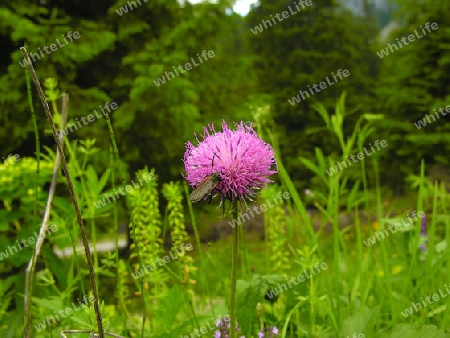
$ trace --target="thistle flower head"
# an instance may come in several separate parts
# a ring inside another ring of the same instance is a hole
[[[274,157],[274,152],[271,146],[259,138],[252,127],[241,122],[240,124],[235,123],[237,130],[230,130],[225,121],[222,121],[222,132],[216,132],[213,125],[204,128],[201,142],[196,135],[197,144],[195,147],[191,142],[187,142],[184,160],[186,174],[185,178],[191,186],[196,186],[209,176],[215,173],[220,174],[220,180],[215,189],[225,198],[233,200],[231,201],[249,199],[255,194],[255,190],[261,188],[266,183],[273,182],[266,177],[277,173],[277,164]]]

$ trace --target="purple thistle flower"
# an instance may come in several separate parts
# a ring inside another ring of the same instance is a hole
[[[229,321],[221,320],[217,320],[216,322],[216,326],[218,329],[215,333],[215,338],[229,338],[230,325]],[[237,324],[236,326],[236,332],[237,334],[240,330],[239,326]],[[241,336],[240,338],[245,338],[245,336]]]
[[[425,215],[424,216],[421,221],[421,230],[420,237],[426,237],[427,235],[427,219]],[[428,242],[426,239],[425,243],[422,243],[420,247],[420,248],[422,251],[426,251],[427,250],[426,243]]]
[[[223,131],[216,132],[213,125],[204,128],[204,133],[200,142],[196,134],[198,145],[194,146],[191,142],[187,142],[184,157],[186,174],[185,178],[191,186],[196,186],[208,177],[215,173],[220,174],[220,180],[215,187],[216,191],[222,194],[222,199],[229,198],[231,201],[249,199],[255,194],[255,190],[272,181],[265,178],[278,172],[277,165],[272,147],[258,137],[251,125],[235,123],[237,130],[230,130],[224,120],[222,126]]]
[[[278,337],[278,328],[275,326],[270,326],[265,329],[261,329],[261,330],[258,334],[258,338],[273,338]]]

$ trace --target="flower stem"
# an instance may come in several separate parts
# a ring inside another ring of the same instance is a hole
[[[236,328],[237,324],[236,317],[236,293],[237,271],[237,266],[238,240],[239,229],[240,223],[238,225],[232,228],[232,265],[231,269],[230,292],[230,338],[236,338]],[[236,202],[233,202],[233,219],[238,220],[238,207]]]

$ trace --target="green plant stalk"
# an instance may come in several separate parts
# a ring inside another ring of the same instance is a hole
[[[390,313],[394,313],[394,299],[392,298],[393,292],[392,287],[391,268],[389,264],[389,257],[392,257],[391,253],[387,249],[384,241],[380,241],[380,248],[382,252],[383,256],[383,263],[385,278],[387,286],[387,290],[386,291],[388,295],[388,299],[390,308]],[[374,158],[372,161],[374,169],[375,174],[376,186],[375,185],[376,190],[377,202],[376,201],[378,219],[382,219],[382,207],[380,185],[378,163]]]
[[[93,217],[90,222],[91,232],[93,247],[94,267],[95,271],[98,271],[99,265],[97,247],[97,238],[95,222],[94,218]],[[98,285],[98,275],[95,276],[97,285]]]
[[[209,259],[216,270],[219,277],[220,282],[222,286],[224,296],[227,292],[227,291],[225,283],[225,279],[219,264],[218,263],[215,254],[215,252],[213,251],[210,243],[208,243],[208,247],[209,249],[206,253],[207,258]],[[225,297],[226,306],[228,307],[229,305],[229,297]]]
[[[369,277],[370,273],[365,277],[366,269],[362,270],[364,259],[362,242],[361,233],[361,226],[360,221],[358,216],[356,232],[357,230],[357,240],[358,254],[360,265],[360,280],[365,280],[363,278],[372,279]],[[367,173],[366,168],[365,161],[360,161],[361,165],[362,178],[363,182],[364,202],[365,210],[368,214],[370,218],[369,199],[370,195],[368,186]],[[371,283],[360,283],[361,291],[361,295],[365,295],[361,299],[362,304],[360,309],[364,309],[365,305],[369,298],[369,292],[371,287]],[[358,137],[358,148],[359,152],[363,152],[363,143],[365,139]],[[367,258],[371,257],[372,247],[368,247]],[[369,235],[372,235],[373,231],[372,229]],[[359,207],[356,211],[358,213],[359,211]],[[370,221],[369,219],[369,224],[371,224]]]
[[[119,273],[119,243],[118,228],[119,230],[118,223],[118,212],[117,201],[115,198],[113,202],[114,207],[113,212],[113,219],[114,227],[117,231],[114,231],[115,237],[115,252],[116,272],[117,276]],[[111,183],[114,190],[115,187],[115,175],[116,165],[115,167],[113,148],[114,147],[110,146],[110,157],[111,179]],[[127,309],[126,303],[123,296],[119,290],[119,303],[121,307],[125,312],[125,317],[123,321],[127,333],[129,336],[129,331],[127,321],[128,310]],[[119,275],[116,279],[119,280]]]
[[[183,185],[186,196],[189,212],[191,217],[191,221],[194,232],[196,243],[197,246],[199,250],[199,255],[202,260],[203,254],[201,247],[200,239],[196,223],[192,206],[192,204],[189,198],[189,193],[187,184],[184,181]]]
[[[63,139],[70,157],[76,158],[76,143],[73,147],[67,138]],[[87,159],[86,160],[87,155],[85,154],[82,166],[79,165],[79,161],[74,161],[72,162],[76,168],[76,172],[83,173],[86,167]],[[87,196],[89,195],[87,191],[86,183],[84,177],[80,174],[80,183],[82,191],[82,196]],[[81,270],[76,253],[76,243],[71,233],[71,241],[73,248],[74,256],[76,257],[78,270],[80,272]],[[93,242],[94,246],[94,269],[98,269],[98,260],[96,263],[96,244],[95,233],[94,236]],[[82,286],[83,294],[85,294],[84,288],[84,284],[81,278],[79,278],[81,286]],[[98,276],[95,276],[96,283],[98,283]],[[92,222],[90,222],[90,228],[93,228]],[[56,109],[56,107],[53,108]]]
[[[433,193],[433,207],[432,214],[431,223],[427,230],[428,248],[435,248],[436,219],[438,203],[439,188],[436,181],[434,186]],[[426,270],[424,271],[429,271],[432,265],[432,262],[435,261],[435,250],[431,249],[432,250],[428,249],[427,264]]]
[[[432,263],[436,260],[435,254],[435,250],[429,248],[435,248],[435,233],[436,229],[435,227],[438,202],[437,198],[439,193],[438,188],[438,182],[435,181],[433,187],[433,197],[431,217],[428,216],[426,227],[426,232],[427,244],[425,244],[427,248],[427,255],[425,261],[425,271],[429,271],[432,267]],[[429,290],[435,290],[439,288],[439,285],[437,285],[437,279],[434,279],[434,283],[429,285]],[[419,240],[420,238],[420,232],[419,234]]]
[[[38,192],[38,187],[40,167],[40,142],[39,133],[35,111],[33,105],[30,76],[26,69],[25,74],[27,87],[28,101],[32,119],[33,127],[35,135],[36,151],[36,167],[35,190],[35,197],[34,206],[33,219],[35,219],[37,214]],[[31,326],[32,312],[31,305],[32,307],[32,277],[33,271],[30,271],[29,274],[27,283],[28,283],[30,290],[30,296],[31,298],[27,306],[24,310],[25,336],[26,338],[30,331]]]
[[[362,242],[363,244],[361,233],[361,225],[359,215],[359,209],[356,205],[355,211],[355,215],[356,237],[357,248],[358,264],[358,271],[360,272],[359,277],[360,281],[364,279],[363,273],[366,271],[363,271],[363,251]],[[365,287],[361,284],[367,284],[365,283],[360,283],[361,293],[362,294]],[[365,304],[365,299],[361,297],[361,301],[363,305]],[[360,307],[364,310],[364,306]]]
[[[299,308],[297,307],[295,312],[296,314],[296,319],[297,323],[300,323],[300,317]],[[297,329],[296,332],[297,330],[297,338],[301,338],[301,334],[300,330]],[[294,330],[291,330],[291,332],[294,332]],[[292,327],[292,322],[291,324],[291,329]]]
[[[282,338],[286,338],[286,333],[288,325],[289,324],[291,323],[290,319],[292,315],[292,313],[305,304],[306,301],[301,300],[303,301],[300,301],[289,311],[285,317],[283,326],[279,335]],[[298,331],[302,330],[302,328],[298,326],[297,329]]]
[[[315,291],[314,276],[311,272],[311,268],[310,270],[310,276],[311,274],[310,281],[309,297],[310,299],[310,333],[311,337],[315,337],[315,308],[314,310],[315,302]]]
[[[76,251],[76,247],[74,239],[72,233],[72,231],[69,227],[68,229],[68,233],[71,241],[73,253],[72,259],[75,261],[78,272],[76,279],[80,281],[80,288],[81,286],[82,294],[85,295],[86,294],[86,290],[85,290],[83,281],[82,280],[81,268]]]
[[[25,69],[25,71],[28,97],[28,101],[32,119],[34,134],[35,132],[36,154],[36,169],[35,192],[35,196],[34,211],[33,218],[35,218],[37,214],[38,191],[38,187],[40,168],[40,140],[39,133],[36,116],[33,104],[30,75]]]
[[[361,167],[363,182],[363,187],[365,199],[364,198],[365,204],[365,210],[368,211],[369,211],[369,198],[368,200],[369,195],[368,186],[366,169],[365,165],[365,161],[360,161],[361,163]],[[361,141],[359,144],[359,152],[363,152],[363,141],[365,140],[361,140]]]
[[[203,255],[203,251],[201,245],[200,238],[193,210],[192,204],[189,198],[189,193],[188,186],[185,181],[183,184],[187,202],[193,230],[194,230],[194,234],[198,251],[199,249],[200,264],[201,272],[206,271],[206,261]],[[209,282],[207,274],[200,273],[201,278],[202,280],[202,284],[205,284],[208,300],[211,307],[211,311],[214,318],[215,313],[211,295]]]
[[[115,237],[115,256],[116,268],[117,266],[118,268],[119,260],[119,250],[118,245],[119,247],[118,228],[118,211],[116,199],[114,199],[113,204],[114,205],[113,212],[113,221],[116,231],[114,231]],[[111,185],[114,190],[115,186],[115,169],[114,155],[112,146],[110,146],[110,159],[111,181]],[[119,271],[117,267],[116,272],[118,275]]]
[[[340,293],[340,265],[340,258],[339,241],[340,233],[338,221],[339,205],[339,180],[340,176],[339,174],[334,177],[331,183],[330,190],[330,195],[328,201],[328,211],[331,211],[330,208],[334,208],[332,211],[334,215],[333,224],[334,231],[333,232],[333,249],[334,255],[333,259],[334,265],[334,284],[335,296],[338,300]],[[340,306],[341,302],[338,301],[335,315],[339,323],[340,321]]]
[[[97,235],[96,230],[95,219],[93,216],[90,221],[90,225],[92,238],[93,251],[94,263],[94,267],[95,271],[98,271],[99,267],[99,258],[97,248]],[[84,173],[86,171],[86,167],[88,160],[88,155],[86,152],[83,157],[83,162],[81,168],[79,167],[78,162],[76,160],[76,164],[81,173]],[[81,175],[81,184],[83,191],[83,195],[85,196],[89,196],[85,178]],[[97,286],[99,282],[98,279],[98,275],[95,276],[96,280],[96,281]]]
[[[86,234],[85,228],[78,203],[65,156],[51,113],[39,80],[35,71],[32,65],[32,62],[25,48],[21,46],[21,50],[24,56],[39,95],[41,102],[43,106],[54,137],[54,139],[61,156],[61,164],[65,175],[77,218],[84,247],[90,276],[90,281],[94,299],[94,307],[96,315],[99,338],[104,338],[104,333],[100,307],[99,305],[99,301],[95,279],[95,274],[90,253],[89,244]]]
[[[26,328],[24,334],[26,338],[30,332],[32,317],[32,305],[33,283],[33,276],[35,269],[36,261],[43,244],[43,238],[45,238],[45,232],[48,227],[48,223],[51,211],[51,207],[53,202],[53,198],[56,190],[57,181],[60,165],[60,155],[57,151],[53,169],[52,181],[50,187],[43,220],[40,231],[39,239],[36,243],[35,251],[31,260],[30,261],[26,271],[27,280],[25,288],[25,316]],[[61,131],[64,129],[68,113],[68,102],[69,98],[68,94],[62,94],[62,106]],[[61,140],[63,140],[63,136],[61,136]],[[29,301],[27,300],[29,295]]]
[[[112,126],[109,116],[108,111],[104,115],[107,126],[109,131],[114,153],[122,180],[122,188],[126,189],[126,179],[124,171],[120,162],[120,159],[117,144],[115,140],[114,132]],[[141,293],[143,304],[143,316],[141,337],[144,338],[145,326],[147,313],[146,312],[147,307],[146,300],[146,289],[140,284],[138,284]],[[135,238],[137,238],[136,233],[136,228],[134,220],[133,214],[134,213],[130,212],[130,218],[133,225],[133,230]],[[142,259],[139,248],[136,244],[136,248],[140,267],[143,267]],[[125,197],[127,208],[129,211],[131,210],[130,205],[128,194],[127,193]]]
[[[311,223],[311,221],[306,212],[304,205],[301,200],[295,187],[291,180],[280,159],[278,156],[277,160],[278,164],[279,176],[284,185],[289,192],[297,209],[300,213],[303,220],[305,220],[306,226],[308,230],[313,246],[317,244],[317,236]]]
[[[264,231],[264,259],[265,261],[269,261],[271,256],[269,255],[271,254],[269,248],[269,221],[268,217],[263,217]]]
[[[97,272],[99,268],[99,258],[97,248],[97,236],[95,223],[95,219],[96,218],[92,217],[89,223],[91,230],[93,250],[94,264],[94,268]],[[86,171],[86,167],[88,160],[88,154],[84,153],[83,162],[80,168],[78,161],[74,161],[76,167],[80,173],[84,173]],[[80,184],[82,188],[82,196],[89,196],[88,190],[86,185],[86,181],[83,175],[80,175]],[[68,139],[66,138],[65,140],[67,144],[67,148],[71,156],[75,157],[75,154],[71,147]],[[99,282],[98,279],[98,275],[95,276],[97,286]],[[52,101],[55,112],[57,110],[56,106]]]
[[[181,286],[186,302],[195,322],[196,327],[199,331],[200,329],[200,325],[198,321],[194,307],[189,297],[185,283],[184,285],[182,284]]]
[[[236,318],[236,290],[238,261],[237,259],[238,249],[239,239],[238,241],[239,233],[239,229],[240,223],[236,227],[232,228],[232,265],[231,269],[230,292],[230,338],[236,338],[236,327],[237,323]],[[238,219],[239,214],[237,201],[233,202],[233,219]]]
[[[424,188],[425,170],[425,163],[422,158],[421,164],[420,183],[418,195],[417,212],[422,211],[423,205]],[[417,250],[413,250],[410,267],[408,275],[408,280],[411,280],[418,277],[415,273],[417,265]],[[415,229],[413,232],[413,236],[415,243],[418,243],[420,236],[420,226],[421,225],[417,226],[420,221],[420,218],[418,218]],[[412,283],[409,283],[409,291],[413,292],[414,290]]]
[[[284,166],[281,160],[281,153],[278,146],[278,142],[275,134],[268,130],[266,130],[272,145],[277,159],[278,172],[280,179],[284,186],[289,192],[294,202],[294,204],[300,213],[302,217],[306,223],[306,227],[312,240],[314,244],[317,244],[317,237],[315,233],[314,229],[308,216],[307,215],[306,210],[301,200],[293,183],[284,167]]]
[[[443,329],[448,326],[447,322],[449,321],[450,313],[450,299],[448,298],[447,297],[446,303],[446,307],[443,313],[439,326],[442,330]],[[447,195],[445,184],[442,184],[441,189],[441,203],[443,214],[449,214],[446,201],[448,200],[448,193]],[[445,237],[446,243],[450,243],[450,223],[448,219],[449,218],[445,218]],[[445,263],[447,267],[450,266],[450,256],[449,254]]]

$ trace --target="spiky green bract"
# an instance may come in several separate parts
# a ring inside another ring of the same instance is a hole
[[[139,283],[143,283],[146,289],[152,286],[151,292],[154,297],[161,298],[167,289],[166,283],[167,279],[167,275],[158,263],[157,263],[163,251],[161,233],[161,217],[159,211],[159,205],[157,176],[145,183],[138,189],[134,189],[129,192],[129,198],[133,222],[131,230],[132,242],[130,259],[138,259],[138,250],[142,260],[142,267],[137,261],[132,264],[135,271],[133,278]],[[146,177],[143,175],[148,175],[148,170],[145,168],[137,173],[136,177]],[[154,175],[154,170],[152,170],[150,175]]]
[[[287,277],[287,273],[290,269],[290,261],[288,245],[289,242],[287,237],[286,230],[287,225],[286,220],[286,212],[284,208],[284,199],[276,204],[272,202],[272,207],[268,208],[264,215],[267,239],[270,249],[271,270],[286,277]],[[261,195],[264,201],[268,200],[273,202],[273,196],[276,196],[281,191],[278,186],[272,185],[262,190]]]
[[[177,258],[181,267],[183,275],[183,281],[188,284],[196,284],[196,280],[192,276],[198,268],[194,266],[192,257],[186,249],[186,245],[191,245],[189,236],[186,230],[184,217],[183,204],[183,194],[181,186],[179,182],[172,182],[163,185],[163,195],[168,201],[167,207],[168,213],[168,222],[171,233],[172,246],[171,250]]]

